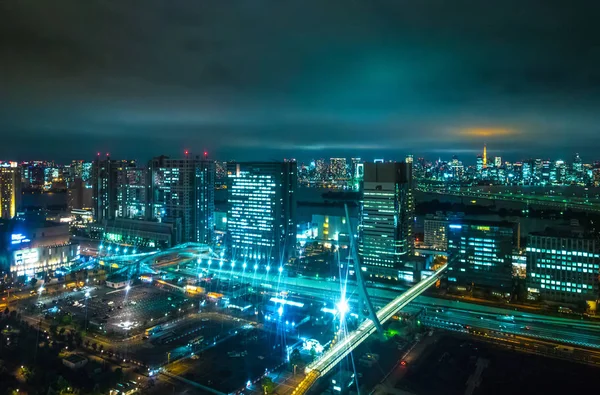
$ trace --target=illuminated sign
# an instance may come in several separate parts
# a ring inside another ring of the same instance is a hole
[[[490,229],[490,227],[488,226],[477,226],[476,229],[478,230],[485,231],[489,231]]]
[[[452,224],[448,226],[450,227],[448,228],[455,229],[462,229],[462,225],[458,225]]]
[[[39,254],[37,249],[28,249],[24,250],[14,251],[14,260],[16,265],[25,265],[34,264],[39,261]]]
[[[20,234],[12,234],[11,237],[11,244],[15,245],[16,244],[26,243],[32,241],[29,239],[24,235],[19,233]]]

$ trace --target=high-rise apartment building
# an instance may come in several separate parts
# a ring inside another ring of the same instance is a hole
[[[119,216],[119,208],[118,203],[120,172],[128,168],[133,168],[136,166],[135,161],[129,160],[113,160],[107,156],[105,160],[99,157],[93,162],[92,169],[93,207],[95,221],[101,223],[106,220],[114,219]]]
[[[148,167],[149,185],[149,202],[146,215],[161,222],[172,223],[179,229],[177,233],[175,243],[186,242],[197,242],[207,244],[212,244],[214,237],[214,201],[215,167],[214,162],[198,157],[188,157],[181,159],[172,159],[165,156],[161,156],[151,160]]]
[[[119,171],[117,175],[117,217],[121,218],[142,219],[147,219],[146,211],[148,204],[149,191],[147,185],[148,177],[146,168],[136,167],[126,167]]]
[[[363,194],[361,208],[361,219],[359,245],[359,256],[363,265],[367,265],[394,268],[400,267],[409,256],[414,254],[413,230],[414,214],[414,205],[412,191],[412,165],[404,163],[366,163],[363,186]]]
[[[513,250],[519,246],[519,225],[516,223],[467,220],[451,221],[448,227],[448,245],[449,261],[448,282],[450,286],[454,285],[469,288],[484,289],[500,296],[506,296],[512,290],[512,258]]]
[[[21,197],[21,171],[16,162],[11,162],[9,163],[0,163],[0,218],[5,219],[11,219],[17,215],[17,211],[20,207]]]
[[[587,301],[597,301],[599,296],[600,256],[600,242],[591,238],[575,237],[575,235],[550,231],[542,233],[536,233],[528,235],[526,252],[527,258],[527,288],[530,296],[548,301],[571,303]]]
[[[251,162],[231,164],[231,171],[229,171],[228,194],[227,231],[231,257],[235,260],[262,262],[280,265],[292,256],[296,241],[296,208],[297,164],[293,160],[284,162]]]

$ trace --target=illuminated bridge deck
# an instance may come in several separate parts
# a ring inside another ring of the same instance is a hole
[[[373,333],[376,331],[376,326],[371,320],[366,319],[358,328],[326,352],[317,360],[306,368],[307,375],[294,391],[293,395],[305,394],[316,381],[320,377],[326,374],[332,369]],[[377,313],[377,317],[382,324],[387,321],[395,314],[437,281],[448,266],[444,266],[431,276],[415,285],[381,309]]]

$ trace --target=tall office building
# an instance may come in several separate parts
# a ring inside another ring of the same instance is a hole
[[[481,173],[484,167],[483,160],[483,159],[481,155],[477,155],[476,162],[476,169],[479,175],[481,175]]]
[[[20,207],[21,197],[21,171],[16,162],[11,162],[9,163],[0,163],[0,218],[5,219],[11,219],[17,215],[17,211]]]
[[[119,216],[118,198],[119,186],[119,174],[124,169],[136,167],[134,160],[112,160],[107,155],[106,159],[97,158],[93,163],[91,180],[92,180],[94,218],[96,222],[101,223],[106,220],[110,220]]]
[[[293,161],[285,162],[257,162],[235,163],[229,171],[227,229],[231,258],[237,260],[265,262],[279,265],[285,262],[292,256],[296,241],[296,208],[297,164]]]
[[[199,157],[187,157],[183,159],[171,159],[165,156],[161,156],[151,160],[148,167],[149,185],[150,194],[147,215],[160,222],[171,223],[178,229],[175,243],[186,242],[197,242],[211,245],[214,239],[214,201],[215,167],[214,161],[210,161]]]
[[[147,169],[138,167],[127,167],[120,170],[117,175],[117,217],[123,218],[140,219],[146,219],[146,209],[148,205],[148,200],[149,194],[147,186]]]
[[[494,165],[496,168],[500,168],[502,165],[502,158],[500,156],[496,156],[495,158],[494,156]]]
[[[519,247],[519,225],[515,223],[466,220],[460,221],[451,221],[448,227],[448,244],[449,262],[448,281],[450,286],[455,285],[460,287],[484,289],[498,295],[505,296],[510,293],[512,286],[512,250]]]
[[[583,181],[583,163],[578,153],[576,153],[573,159],[572,168],[572,179],[577,183],[582,183]]]
[[[548,301],[572,303],[598,300],[599,296],[600,256],[600,245],[596,239],[577,237],[571,234],[552,231],[537,233],[528,235],[526,252],[527,258],[527,288],[530,296]]]
[[[361,212],[361,229],[359,241],[359,256],[363,265],[397,268],[401,267],[406,258],[414,254],[414,245],[412,232],[414,217],[414,205],[412,193],[412,165],[404,163],[366,163],[363,186],[363,194]]]

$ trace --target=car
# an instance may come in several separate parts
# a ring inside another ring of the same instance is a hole
[[[406,366],[407,364],[406,360],[403,360],[399,363],[403,366]]]

